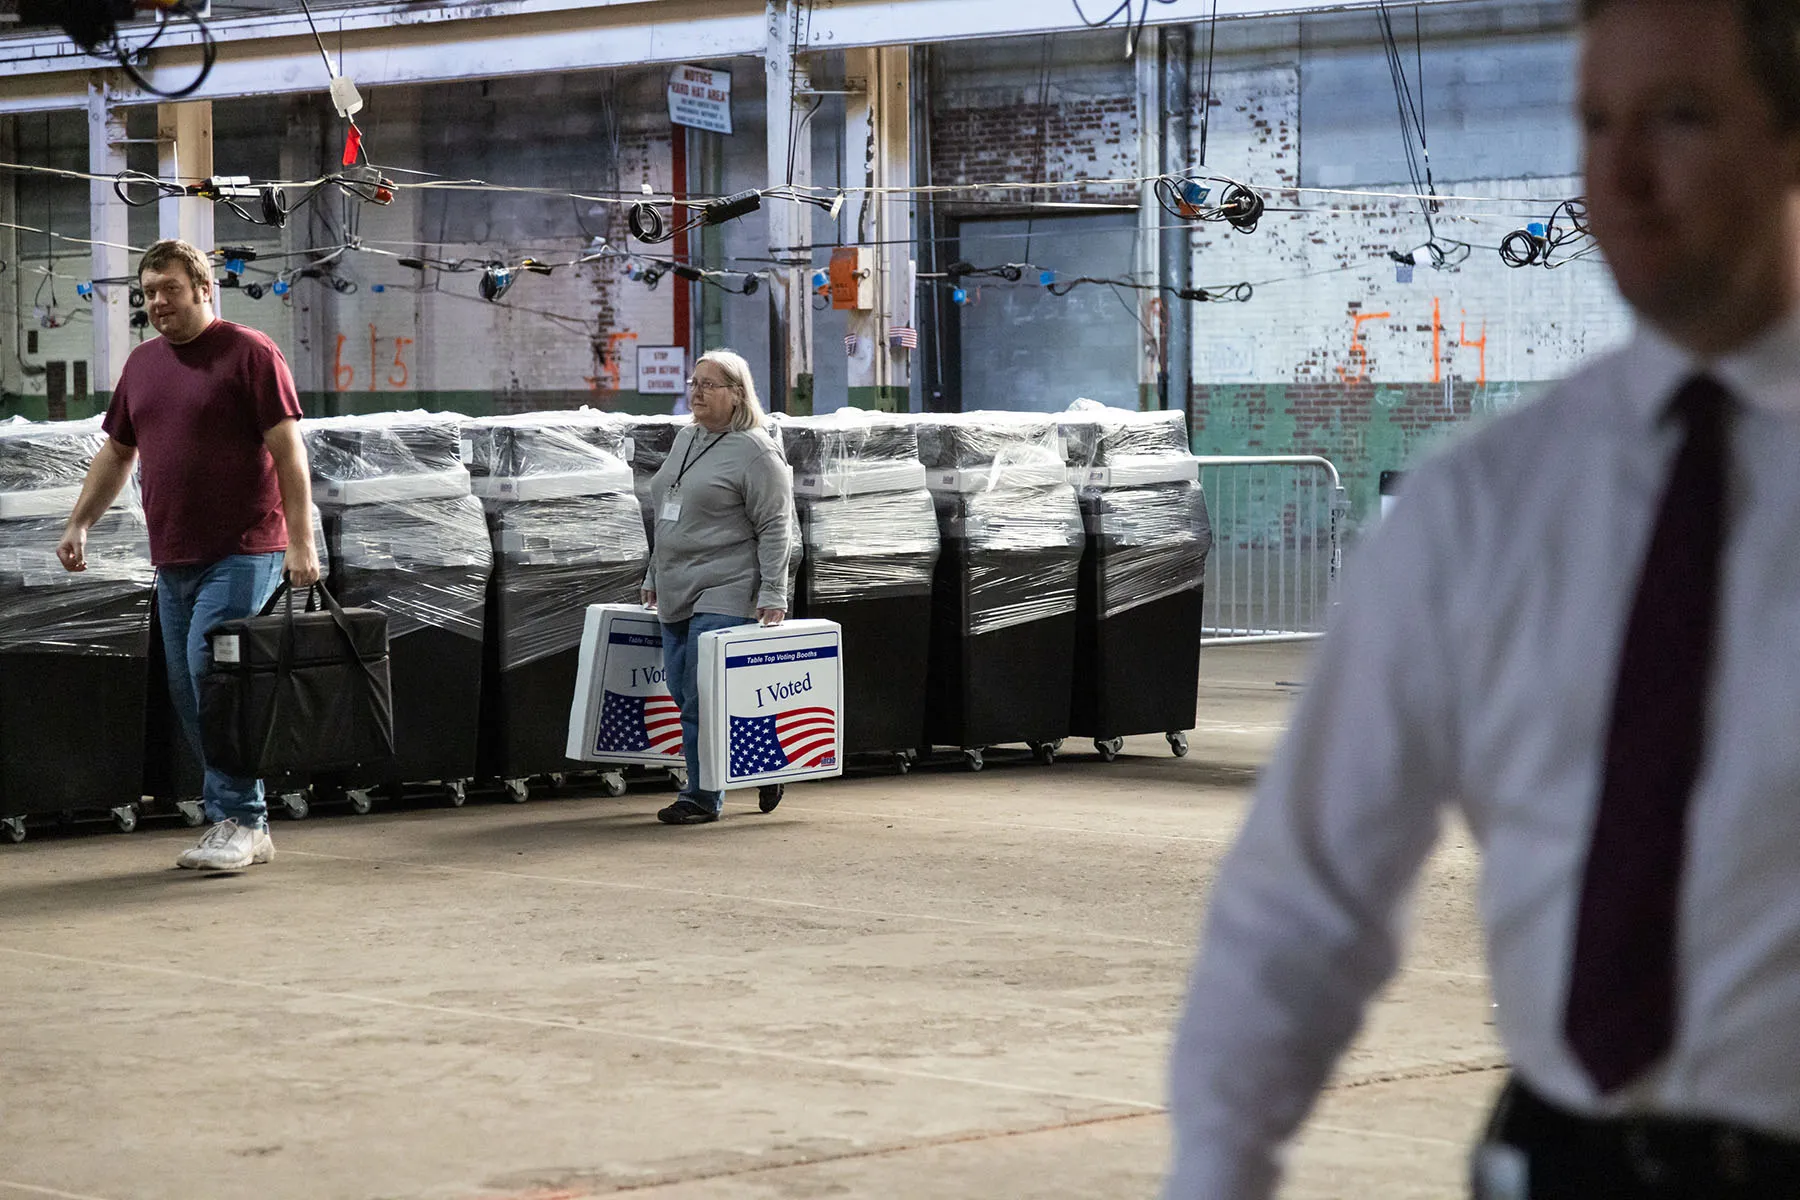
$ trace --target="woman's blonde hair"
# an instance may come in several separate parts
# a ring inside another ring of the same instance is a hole
[[[695,368],[704,363],[712,363],[724,374],[726,382],[736,389],[742,398],[742,404],[734,409],[730,429],[744,431],[763,428],[767,419],[760,404],[749,362],[738,353],[727,349],[706,352],[695,362]]]

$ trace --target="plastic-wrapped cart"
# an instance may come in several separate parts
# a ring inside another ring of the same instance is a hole
[[[1081,404],[1060,418],[1071,478],[1078,483],[1087,539],[1079,576],[1075,667],[1069,733],[1092,738],[1103,759],[1116,757],[1125,735],[1163,732],[1176,755],[1186,754],[1197,697],[1204,575],[1213,536],[1196,462],[1186,450],[1185,420],[1181,412],[1134,412]]]
[[[470,490],[470,476],[460,460],[462,416],[410,412],[319,420],[303,425],[332,562],[332,589],[344,606],[368,606],[388,613],[396,754],[387,766],[342,780],[354,809],[368,811],[373,786],[440,783],[459,804],[468,780],[476,776],[487,591],[494,560],[485,512]]]
[[[843,410],[826,416],[782,419],[778,428],[795,476],[795,492],[805,552],[794,588],[792,607],[796,617],[828,620],[841,626],[845,642],[843,748],[847,755],[891,754],[901,770],[909,769],[924,730],[932,615],[932,580],[941,547],[936,513],[918,455],[917,428],[900,418]]]
[[[1053,418],[1021,414],[973,413],[918,418],[920,452],[934,500],[943,548],[935,572],[925,743],[960,747],[970,768],[981,769],[988,745],[1024,742],[1046,763],[1068,731],[1078,569],[1083,543],[1082,523]]]
[[[25,836],[27,815],[86,810],[110,811],[122,830],[135,827],[142,790],[150,600],[153,575],[144,520],[132,489],[88,531],[86,572],[67,573],[54,554],[90,459],[105,439],[96,422],[0,424],[0,835],[17,842]]]
[[[509,797],[525,799],[530,777],[572,769],[564,731],[575,690],[585,611],[591,606],[636,601],[649,554],[631,470],[619,455],[624,439],[622,422],[596,413],[539,413],[469,422],[462,433],[475,493],[486,508],[496,564],[489,587],[479,763],[480,775],[503,779]],[[602,776],[605,789],[615,795],[624,791],[624,776],[615,770]]]

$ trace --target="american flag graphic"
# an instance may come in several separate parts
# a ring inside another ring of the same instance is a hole
[[[835,711],[827,707],[805,707],[767,716],[751,717],[731,716],[730,765],[732,778],[743,778],[792,767],[807,768],[828,765],[836,758]]]
[[[606,690],[604,697],[602,714],[595,752],[659,753],[673,756],[683,754],[683,745],[679,708],[670,695],[632,696]]]
[[[918,335],[914,327],[903,325],[891,327],[889,334],[890,345],[895,348],[916,349],[918,345]]]

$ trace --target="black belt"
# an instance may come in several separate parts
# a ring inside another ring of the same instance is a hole
[[[1800,1144],[1723,1121],[1653,1116],[1594,1118],[1574,1114],[1548,1102],[1515,1079],[1501,1096],[1486,1141],[1515,1148],[1524,1156],[1529,1188],[1519,1200],[1767,1200],[1800,1200]],[[1482,1192],[1478,1179],[1477,1200],[1511,1200],[1504,1195]]]

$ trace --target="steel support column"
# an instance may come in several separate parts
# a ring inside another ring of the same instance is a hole
[[[915,266],[909,244],[913,234],[913,203],[910,195],[863,192],[847,199],[855,214],[854,241],[867,244],[874,308],[850,313],[848,328],[858,341],[849,361],[849,400],[853,406],[893,412],[909,409],[912,349],[892,345],[893,328],[912,325]],[[860,176],[852,167],[846,186],[879,189],[911,187],[912,168],[911,123],[911,55],[906,47],[848,51],[845,68],[851,92],[846,105],[846,160],[861,163]]]
[[[811,207],[778,199],[765,202],[771,258],[776,262],[770,273],[770,403],[775,410],[807,415],[812,412],[812,314],[809,282],[811,257]],[[767,0],[767,186],[804,188],[811,184],[811,132],[807,119],[813,109],[806,94],[811,86],[804,55],[793,54],[800,11],[790,0]]]
[[[1187,30],[1167,29],[1162,31],[1160,55],[1163,74],[1160,128],[1165,171],[1185,170],[1190,160],[1191,52],[1192,43]],[[1166,307],[1164,407],[1186,410],[1190,434],[1194,426],[1192,397],[1194,325],[1203,306],[1174,299]],[[1192,240],[1187,228],[1164,230],[1161,247],[1163,283],[1179,292],[1191,286],[1192,264]],[[1158,208],[1156,213],[1164,225],[1176,224]]]
[[[1165,406],[1167,348],[1166,331],[1175,310],[1158,286],[1162,281],[1164,229],[1163,212],[1157,201],[1153,183],[1141,184],[1133,280],[1144,289],[1137,292],[1137,313],[1140,325],[1138,365],[1138,401],[1140,409],[1158,409]],[[1135,59],[1135,100],[1139,129],[1138,163],[1140,176],[1155,176],[1167,170],[1162,122],[1164,108],[1162,72],[1158,47],[1162,31],[1146,29]]]
[[[158,174],[161,179],[182,184],[200,181],[213,175],[213,125],[211,101],[164,103],[157,105]],[[196,197],[164,198],[159,203],[159,237],[180,238],[208,252],[215,248],[213,203]]]
[[[128,208],[115,193],[111,177],[126,168],[126,111],[119,101],[110,74],[98,71],[91,76],[88,88],[89,171],[100,178],[90,184],[90,237],[93,241],[90,278],[97,280],[127,279],[134,273],[135,259],[129,248]],[[96,284],[93,297],[93,344],[91,384],[98,398],[109,397],[115,387],[132,345],[129,321],[128,284]]]

